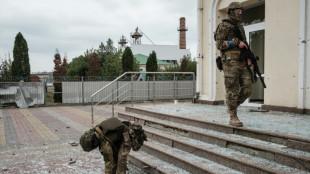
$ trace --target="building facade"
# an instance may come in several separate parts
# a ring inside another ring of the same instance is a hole
[[[132,44],[131,47],[132,52],[134,55],[137,54],[149,55],[153,52],[151,51],[155,51],[158,59],[164,61],[175,64],[179,62],[183,57],[183,56],[187,56],[189,57],[191,56],[190,51],[189,49],[180,49],[179,50],[178,45],[156,45],[144,44],[136,45]]]
[[[146,65],[148,57],[148,56],[141,54],[138,54],[134,55],[134,56],[138,62],[139,63],[139,67],[140,71],[146,71]],[[170,66],[173,66],[173,63],[171,63],[158,59],[157,60],[157,64],[159,69],[163,70]]]
[[[310,113],[310,50],[309,45],[310,39],[310,20],[309,11],[310,7],[309,0],[235,0],[242,3],[244,8],[243,18],[241,22],[244,26],[247,37],[247,41],[255,55],[260,58],[258,64],[262,73],[267,88],[263,88],[259,80],[253,85],[252,95],[243,105],[261,107],[267,109],[293,112],[300,113]],[[215,104],[224,103],[225,97],[225,91],[223,75],[216,67],[216,57],[221,55],[216,48],[213,35],[217,26],[227,15],[227,7],[233,1],[229,0],[197,0],[198,9],[197,13],[198,21],[197,82],[197,93],[200,95],[198,101],[206,103]]]

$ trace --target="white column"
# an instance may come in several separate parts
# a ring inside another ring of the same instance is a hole
[[[216,56],[215,42],[214,40],[213,33],[216,29],[216,12],[217,8],[218,0],[212,0],[211,3],[209,11],[209,23],[210,21],[209,28],[209,95],[208,100],[211,101],[215,101],[216,95],[216,66],[215,62]]]
[[[305,71],[306,69],[306,42],[307,44],[306,37],[306,8],[307,8],[306,4],[306,0],[300,0],[300,13],[299,40],[299,70],[298,89],[298,108],[300,109],[304,109],[305,107],[306,86],[305,87],[306,77]]]
[[[198,44],[197,51],[197,56],[196,80],[196,93],[200,93],[200,87],[202,82],[201,79],[202,70],[201,68],[202,64],[201,60],[203,44],[202,40],[203,36],[203,0],[197,0],[197,7],[198,5],[197,12],[197,31],[198,35],[197,46]]]

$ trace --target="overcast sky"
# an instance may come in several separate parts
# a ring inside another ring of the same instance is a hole
[[[17,33],[21,32],[28,43],[31,72],[46,71],[53,71],[54,64],[53,61],[56,48],[58,49],[62,59],[66,53],[69,62],[74,58],[83,54],[86,50],[92,48],[97,49],[100,43],[105,43],[110,37],[114,42],[114,46],[118,47],[118,41],[122,35],[130,39],[130,33],[135,31],[137,25],[155,44],[162,45],[178,45],[179,37],[178,30],[180,17],[186,17],[187,35],[187,47],[192,52],[192,57],[196,57],[197,47],[197,14],[196,0],[25,0],[1,0],[0,13],[0,58],[3,59],[10,53],[11,60],[14,57],[12,53],[15,39]],[[150,44],[146,37],[142,37],[142,43],[146,44]]]

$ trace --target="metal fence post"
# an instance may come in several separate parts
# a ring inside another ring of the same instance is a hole
[[[119,99],[119,83],[117,79],[116,84],[116,91],[117,93],[116,98],[117,103]]]
[[[176,100],[176,77],[174,73],[174,79],[173,77],[174,85],[174,90],[173,88],[174,96],[174,100]]]
[[[43,104],[47,104],[46,103],[45,100],[46,102],[47,88],[47,84],[46,79],[44,79],[43,84],[44,88],[43,99]]]
[[[114,96],[113,85],[112,88],[112,117],[114,117]]]
[[[176,87],[176,98],[178,101],[178,77],[176,75],[176,81],[175,79]]]
[[[93,110],[93,97],[91,97],[91,115],[92,127],[94,127],[94,123]]]
[[[150,100],[150,80],[149,76],[147,76],[148,84],[148,100]]]
[[[131,105],[133,108],[133,74],[131,74]]]
[[[153,74],[153,104],[155,104],[155,74]]]
[[[82,102],[84,105],[84,77],[82,76],[81,80],[82,78]]]
[[[195,80],[196,82],[195,77],[195,73],[193,73],[193,99],[192,103],[195,103],[195,96],[196,86],[195,88],[196,84]]]

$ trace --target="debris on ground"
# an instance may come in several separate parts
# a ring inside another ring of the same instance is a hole
[[[76,162],[76,160],[74,160],[71,158],[70,157],[69,164],[72,164]]]
[[[269,110],[265,110],[260,107],[256,109],[251,109],[248,111],[253,112],[269,112]]]
[[[68,143],[72,146],[77,146],[79,144],[74,141],[71,141]]]

